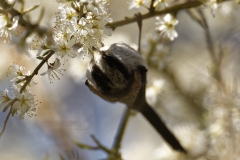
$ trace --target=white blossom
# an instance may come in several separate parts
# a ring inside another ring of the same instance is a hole
[[[90,31],[89,27],[91,26],[87,25],[87,21],[86,18],[82,17],[80,20],[76,18],[73,18],[73,20],[71,24],[73,28],[74,32],[74,34],[73,34],[77,39],[80,43],[82,41],[82,37],[86,37],[88,33],[89,29]]]
[[[62,59],[67,53],[71,57],[77,57],[73,53],[70,48],[75,44],[80,44],[78,51],[84,52],[86,54],[92,51],[92,47],[99,48],[102,46],[102,42],[104,37],[111,35],[111,28],[106,27],[107,23],[112,22],[112,19],[108,17],[110,16],[109,7],[109,1],[105,0],[92,0],[86,1],[82,0],[80,1],[70,2],[66,2],[60,5],[58,14],[55,22],[55,26],[53,30],[54,48],[52,48],[55,52],[57,47],[58,53]],[[68,52],[60,53],[60,51],[64,51],[65,48]],[[58,48],[63,48],[61,49]]]
[[[57,54],[62,58],[67,55],[68,56],[72,58],[75,58],[77,56],[73,48],[73,46],[75,42],[75,41],[76,40],[72,39],[68,41],[64,41],[63,39],[59,39],[61,40],[57,41],[57,44],[53,45],[52,50],[54,50],[56,54]]]
[[[77,12],[70,6],[65,5],[67,4],[63,4],[59,6],[59,12],[62,14],[59,14],[60,18],[59,16],[60,21],[66,21],[64,20],[68,21],[71,21],[72,18],[77,17]]]
[[[8,21],[10,21],[8,15],[6,14],[0,14],[0,37],[4,37],[5,41],[3,42],[9,41],[7,40],[11,40],[11,36],[13,36],[10,34],[13,34],[13,30],[17,28],[18,24],[19,17],[17,16],[16,16],[12,18],[12,22],[9,24],[8,25]]]
[[[23,71],[25,68],[22,66],[20,66],[15,63],[12,66],[12,71],[11,69],[10,74],[14,77],[10,80],[15,83],[13,85],[15,88],[16,89],[20,90],[21,88],[24,84],[29,76],[30,76],[31,72],[28,70],[25,74]],[[31,86],[36,84],[32,79],[28,85],[27,85],[25,90],[30,90],[30,88]]]
[[[12,65],[12,72],[15,77],[13,80],[17,79],[21,79],[25,78],[24,73],[22,72],[25,68],[22,66],[20,66],[15,63]]]
[[[157,7],[163,3],[164,3],[165,6],[168,6],[168,1],[170,0],[155,0],[153,6],[156,7]]]
[[[142,6],[147,7],[149,7],[150,3],[150,1],[148,0],[131,0],[133,1],[129,3],[129,10],[132,9],[138,9]]]
[[[11,101],[13,99],[10,99],[8,95],[9,92],[6,88],[4,92],[0,91],[0,110],[7,105],[7,103]]]
[[[156,30],[160,31],[160,36],[165,35],[172,41],[173,40],[178,36],[178,34],[175,30],[175,26],[180,22],[177,19],[170,14],[167,14],[163,17],[156,17],[156,20],[158,20],[158,22],[156,22],[156,24],[158,27],[157,26]]]
[[[61,65],[60,59],[58,58],[56,58],[54,62],[49,64],[48,65],[48,70],[40,74],[40,76],[43,76],[48,75],[48,77],[50,81],[50,83],[53,83],[53,81],[55,78],[59,80],[60,80],[60,76],[59,78],[58,74],[63,75],[62,72],[66,70],[64,69],[59,69],[59,68]]]
[[[14,78],[10,80],[15,82],[20,81],[26,78],[26,76],[29,76],[30,75],[30,71],[26,72],[28,73],[23,73],[23,70],[26,69],[22,66],[20,66],[15,63],[12,65],[12,72],[11,70],[13,77],[14,75]]]
[[[32,50],[37,50],[37,56],[36,54],[37,57],[40,56],[43,50],[49,49],[49,46],[48,48],[46,43],[47,37],[46,37],[42,40],[36,37],[32,40],[32,42],[30,48]]]
[[[105,0],[88,0],[88,3],[87,8],[91,11],[96,15],[100,15],[109,14],[108,11],[109,13],[108,6],[109,8],[109,3]]]
[[[14,90],[15,98],[18,100],[13,104],[12,108],[16,110],[21,112],[19,116],[20,119],[24,119],[23,118],[26,112],[29,116],[33,116],[34,112],[35,114],[36,108],[35,102],[34,100],[34,96],[29,92],[25,92],[21,93],[17,90]]]
[[[159,31],[160,31],[160,35],[163,36],[161,35],[166,35],[171,41],[178,36],[178,34],[175,30],[175,26],[178,24],[178,20],[170,14],[167,14],[163,17],[156,17],[156,21],[157,20],[159,21],[155,24],[159,26],[155,29]]]
[[[90,32],[90,33],[92,36],[96,36],[95,39],[97,39],[101,40],[102,36],[107,35],[107,36],[111,36],[111,34],[112,30],[109,28],[104,27],[108,22],[112,22],[112,19],[108,17],[105,17],[101,20],[94,20],[92,21],[93,25],[92,29],[93,33]]]

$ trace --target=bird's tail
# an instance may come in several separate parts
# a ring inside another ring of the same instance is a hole
[[[154,110],[154,109],[147,104],[146,104],[141,111],[141,112],[143,115],[152,125],[157,131],[165,140],[173,149],[178,151],[186,153],[186,151],[181,145],[177,139],[171,132],[164,123],[160,117]]]

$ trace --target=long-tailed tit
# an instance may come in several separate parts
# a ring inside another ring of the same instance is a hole
[[[182,152],[186,152],[173,134],[169,130],[161,119],[159,115],[147,104],[145,97],[146,76],[147,70],[147,65],[145,61],[141,55],[137,51],[125,44],[115,43],[108,48],[103,49],[94,51],[93,56],[89,64],[86,75],[87,79],[86,79],[85,83],[93,93],[110,102],[120,102],[124,103],[129,107],[142,113],[145,118],[150,122],[157,131],[170,145],[174,149]]]

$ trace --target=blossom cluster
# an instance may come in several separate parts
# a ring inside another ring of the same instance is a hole
[[[175,29],[175,27],[178,23],[179,22],[176,18],[176,17],[171,14],[166,14],[165,16],[161,17],[157,16],[156,19],[157,20],[156,25],[157,25],[156,29],[159,33],[159,37],[164,37],[169,38],[169,40],[173,41],[178,35]],[[130,3],[129,4],[129,9],[139,9],[141,6],[146,8],[150,9],[150,0],[134,0]],[[156,11],[162,8],[163,3],[165,5],[163,6],[168,6],[168,1],[170,0],[156,0],[155,2],[154,0],[153,7],[154,7]]]
[[[61,60],[69,57],[76,58],[78,53],[87,55],[92,52],[93,48],[100,49],[103,45],[103,38],[111,35],[111,28],[106,27],[106,24],[112,21],[109,10],[109,2],[106,0],[81,0],[75,1],[57,0],[59,7],[51,34],[41,37],[33,34],[33,39],[31,43],[30,49],[37,52],[36,57],[47,65],[48,70],[40,74],[40,76],[48,75],[51,84],[54,79],[60,79],[59,74],[62,75],[65,69],[61,69],[62,64]],[[20,118],[22,119],[26,113],[30,116],[34,115],[36,108],[34,97],[30,90],[32,85],[37,84],[32,81],[33,75],[30,74],[30,71],[23,73],[24,67],[14,64],[11,69],[12,80],[13,84],[11,90],[6,89],[0,96],[0,107],[4,112],[11,107],[10,113],[13,115],[20,111]],[[0,36],[5,38],[5,41],[15,41],[10,37],[14,36],[15,29],[20,25],[18,22],[19,16],[12,17],[11,14],[3,9],[0,9]],[[47,60],[53,55],[55,55],[55,60],[51,63]],[[77,51],[73,50],[77,47]]]
[[[179,22],[176,18],[176,17],[171,14],[165,14],[164,16],[160,17],[156,17],[157,22],[155,24],[157,25],[156,30],[159,31],[159,36],[161,37],[165,37],[172,41],[176,38],[178,37],[178,33],[176,32],[175,27]],[[141,6],[150,10],[151,8],[150,3],[151,5],[151,0],[132,0],[129,4],[129,9],[133,9],[138,10]],[[218,8],[218,0],[205,0],[203,4],[203,6],[205,6],[208,8],[210,8],[211,13],[213,17],[215,16],[215,12]],[[155,0],[153,4],[152,4],[155,11],[158,11],[165,8],[169,6],[170,0]],[[173,1],[175,0],[171,0]]]
[[[82,53],[87,54],[92,51],[92,47],[98,48],[102,47],[103,38],[107,36],[111,35],[111,29],[105,25],[113,20],[108,16],[110,16],[109,9],[109,3],[104,0],[92,0],[88,1],[82,0],[77,2],[69,2],[61,3],[59,7],[59,11],[56,18],[55,25],[53,29],[53,39],[54,43],[51,49],[54,50],[62,59],[66,55],[73,58],[77,56],[73,49],[73,45],[77,44],[81,47],[77,51]]]
[[[56,18],[52,32],[52,39],[51,43],[48,42],[50,38],[46,37],[42,39],[35,39],[31,47],[32,50],[38,50],[37,57],[42,60],[46,53],[50,50],[54,51],[54,54],[57,55],[57,59],[51,64],[55,65],[48,64],[48,71],[47,71],[40,75],[43,75],[47,74],[51,83],[53,79],[59,79],[57,73],[62,73],[63,69],[58,69],[61,65],[61,59],[67,57],[76,58],[78,53],[80,54],[89,55],[92,51],[93,48],[100,49],[103,45],[103,38],[111,35],[112,28],[106,27],[106,24],[112,21],[109,10],[109,4],[107,0],[91,0],[89,1],[82,0],[78,1],[59,1],[59,10],[56,14]],[[74,48],[78,48],[77,52]]]
[[[5,111],[11,107],[12,108],[10,113],[13,114],[11,115],[17,114],[20,112],[19,116],[21,120],[22,119],[24,118],[25,113],[31,116],[35,115],[36,109],[36,103],[35,105],[34,95],[31,93],[30,88],[31,86],[37,84],[31,80],[25,88],[24,90],[23,87],[27,80],[30,75],[30,71],[29,71],[25,73],[23,71],[25,68],[14,63],[11,67],[10,69],[9,76],[10,76],[14,77],[10,80],[14,83],[13,84],[10,90],[5,88],[5,92],[1,91],[0,94],[0,109],[4,109],[2,110]]]

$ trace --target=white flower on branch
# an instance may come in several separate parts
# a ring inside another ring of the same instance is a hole
[[[34,99],[34,96],[29,92],[25,92],[21,93],[17,90],[14,90],[15,97],[17,100],[18,101],[14,102],[13,106],[12,106],[14,110],[20,111],[20,113],[19,118],[22,119],[23,119],[23,118],[26,112],[27,113],[29,117],[33,116],[36,111],[36,107]]]
[[[175,17],[170,14],[167,14],[163,17],[156,17],[156,20],[159,22],[156,22],[157,27],[156,30],[160,31],[160,36],[167,36],[171,41],[175,39],[177,36],[178,38],[178,33],[176,32],[175,27],[179,22]]]
[[[59,14],[60,12],[59,16],[59,20],[61,21],[68,20],[66,21],[71,21],[73,17],[77,17],[77,12],[70,6],[65,5],[67,4],[62,4],[64,5],[60,5],[59,8]]]
[[[19,17],[17,16],[13,17],[11,21],[7,14],[4,14],[0,13],[0,37],[2,37],[6,40],[3,41],[6,42],[10,39],[11,39],[13,32],[12,31],[17,28],[18,24]]]
[[[8,103],[12,100],[8,95],[9,92],[6,88],[4,92],[2,91],[0,91],[0,110],[8,104],[6,103]]]
[[[105,27],[107,23],[112,22],[112,19],[108,17],[104,17],[104,18],[100,20],[96,19],[94,20],[93,18],[92,23],[92,31],[93,31],[92,33],[90,32],[92,36],[96,36],[95,39],[97,39],[101,40],[101,37],[105,35],[110,36],[111,36],[112,30],[113,29],[107,28]]]
[[[10,80],[15,83],[13,85],[15,88],[16,89],[20,90],[21,88],[24,84],[30,75],[30,71],[28,71],[25,73],[23,73],[23,70],[26,69],[22,66],[20,66],[15,63],[12,66],[12,68],[10,72],[10,74],[14,77]],[[29,84],[26,86],[26,90],[29,90],[31,86],[32,86],[36,84],[35,82],[31,80]]]
[[[38,38],[35,37],[35,39],[33,39],[30,47],[31,50],[37,50],[37,57],[40,56],[43,50],[49,49],[49,47],[47,47],[47,43],[46,40],[47,42],[47,37],[46,37],[42,40]]]
[[[54,62],[49,64],[47,62],[48,66],[48,70],[40,74],[40,76],[43,76],[48,75],[48,77],[50,81],[50,83],[53,83],[53,80],[57,79],[60,80],[60,76],[59,78],[58,74],[63,75],[62,72],[66,70],[64,69],[59,69],[60,65],[61,67],[61,63],[59,59],[60,58],[56,58]]]
[[[66,56],[66,55],[72,58],[75,58],[77,56],[73,48],[73,46],[76,42],[76,39],[71,35],[74,34],[71,29],[72,28],[66,27],[67,26],[61,28],[59,25],[57,28],[56,26],[54,32],[53,36],[54,42],[51,48],[57,54],[62,58]]]
[[[82,17],[81,19],[73,18],[71,25],[72,25],[74,31],[74,35],[77,39],[80,43],[82,39],[82,37],[86,37],[88,33],[88,32],[90,29],[90,25],[87,25],[87,22],[86,18]]]
[[[133,1],[129,3],[129,9],[128,7],[129,11],[131,9],[138,9],[142,6],[148,8],[150,5],[150,1],[148,0],[131,0]]]
[[[105,0],[88,0],[87,8],[96,15],[102,15],[109,14],[108,11],[109,13],[108,7],[109,9],[109,3]]]
[[[56,47],[58,46],[63,49],[70,48],[75,44],[80,44],[79,51],[84,51],[84,55],[92,51],[92,47],[98,48],[102,47],[102,41],[103,37],[111,35],[111,29],[106,27],[106,23],[112,22],[112,19],[108,17],[110,16],[109,9],[109,1],[105,0],[91,0],[89,1],[83,1],[67,2],[63,4],[59,7],[59,11],[55,22],[55,26],[53,29],[53,36]],[[61,50],[57,50],[58,54],[62,57],[66,55],[66,52],[60,53]],[[77,56],[72,53],[74,52],[68,52],[70,57],[74,57]],[[56,50],[54,47],[53,49],[55,52]],[[71,50],[66,49],[69,51]]]
[[[165,6],[168,6],[168,1],[170,0],[155,0],[153,5],[154,7],[158,7],[160,5],[164,3]]]
[[[59,52],[60,57],[62,58],[66,55],[72,58],[75,58],[77,56],[75,52],[72,47],[75,41],[76,40],[71,39],[73,40],[69,40],[68,42],[62,42],[58,44],[58,48],[55,50],[57,54]]]
[[[72,58],[75,58],[77,56],[73,48],[74,43],[75,45],[75,41],[74,39],[66,40],[65,40],[61,38],[60,37],[58,41],[55,42],[57,43],[53,45],[52,50],[54,50],[56,54],[57,54],[62,58],[66,56],[66,55]]]
[[[25,78],[25,74],[22,72],[25,68],[22,66],[20,66],[15,63],[12,65],[12,69],[11,73],[16,77],[11,80],[13,81],[20,80],[24,78]]]

